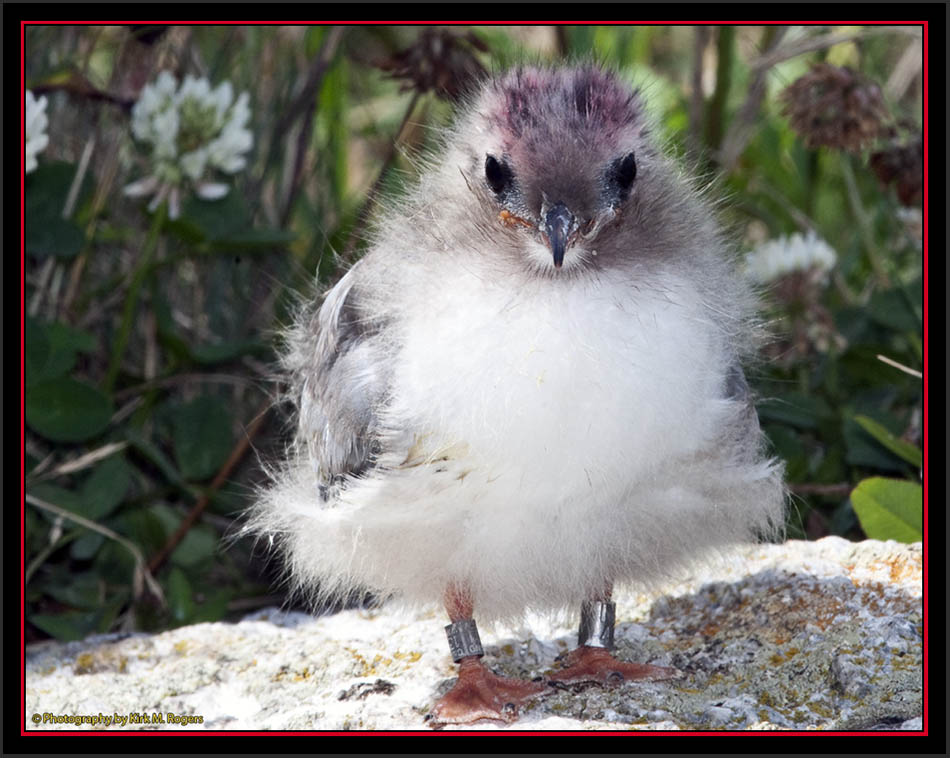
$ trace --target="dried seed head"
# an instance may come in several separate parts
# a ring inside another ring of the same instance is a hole
[[[824,63],[819,63],[783,91],[781,98],[784,104],[783,113],[788,116],[795,131],[802,136],[809,147],[825,146],[858,153],[876,139],[886,134],[889,112],[885,105],[878,85],[865,79],[859,74],[846,67],[837,67]]]
[[[487,74],[474,51],[488,52],[488,46],[472,32],[458,34],[446,29],[430,28],[423,30],[412,46],[377,63],[378,67],[390,73],[393,78],[404,79],[403,90],[414,89],[420,93],[432,91],[442,99],[458,100],[474,82]]]
[[[923,162],[922,135],[918,132],[916,137],[903,144],[893,144],[882,150],[871,154],[869,164],[883,185],[894,184],[901,203],[905,206],[919,205],[922,197]]]

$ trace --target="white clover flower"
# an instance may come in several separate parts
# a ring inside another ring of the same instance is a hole
[[[25,97],[25,173],[29,173],[36,169],[38,164],[36,156],[48,146],[48,136],[46,132],[48,121],[45,111],[47,103],[47,97],[36,99],[30,90],[26,90]]]
[[[788,273],[797,272],[814,271],[824,280],[831,268],[835,265],[837,257],[835,251],[823,240],[817,237],[814,231],[809,231],[805,236],[797,232],[789,237],[784,236],[768,241],[746,256],[745,269],[747,276],[756,282],[764,284],[775,280]]]
[[[151,175],[125,186],[124,193],[132,198],[154,195],[148,207],[153,212],[163,201],[168,200],[170,218],[177,218],[180,213],[182,187],[191,186],[202,199],[219,199],[229,192],[228,184],[211,181],[207,174],[216,171],[233,174],[243,169],[247,162],[244,155],[253,145],[253,137],[247,126],[250,116],[248,92],[244,92],[235,101],[232,85],[227,80],[213,90],[207,79],[186,76],[180,86],[168,71],[162,71],[154,82],[144,87],[139,99],[133,108],[131,128],[135,139],[149,147],[152,170]]]

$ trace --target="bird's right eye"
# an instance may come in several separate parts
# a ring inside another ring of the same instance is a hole
[[[500,161],[491,155],[487,155],[485,163],[485,174],[487,183],[491,190],[497,195],[502,195],[510,188],[513,179],[513,175],[510,167],[504,161]]]

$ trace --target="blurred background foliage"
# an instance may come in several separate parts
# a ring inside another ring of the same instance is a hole
[[[238,539],[223,547],[264,474],[260,461],[275,460],[290,431],[273,376],[274,337],[298,297],[358,257],[374,208],[415,178],[420,156],[434,145],[471,77],[522,62],[598,59],[641,88],[674,153],[708,180],[743,252],[795,233],[814,233],[837,253],[831,271],[790,270],[766,283],[764,309],[774,334],[761,363],[749,370],[763,424],[777,454],[785,460],[792,497],[787,536],[920,539],[921,519],[922,332],[921,155],[921,35],[919,27],[445,27],[31,26],[25,36],[26,87],[45,100],[49,142],[25,180],[26,590],[27,639],[77,639],[94,632],[144,630],[239,616],[284,601],[259,549]],[[129,131],[132,106],[161,70],[224,82],[250,94],[252,149],[224,199],[203,200],[186,193],[174,221],[163,204],[153,214],[121,189],[147,172],[147,157]]]

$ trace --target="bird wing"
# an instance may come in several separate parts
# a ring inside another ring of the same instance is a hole
[[[725,391],[728,399],[747,404],[752,404],[752,399],[750,389],[741,366],[738,360],[734,360],[727,371],[726,376],[726,384]]]
[[[338,483],[343,477],[359,475],[372,466],[378,453],[377,431],[380,406],[386,396],[388,365],[380,340],[381,324],[372,320],[363,308],[359,291],[357,263],[328,293],[318,311],[298,326],[291,338],[287,362],[300,393],[297,399],[299,412],[298,443],[316,466],[321,479],[327,485]]]
[[[737,357],[730,365],[726,373],[725,386],[726,399],[736,402],[741,407],[733,433],[735,441],[744,458],[752,459],[756,455],[761,443],[761,430],[753,396]]]

